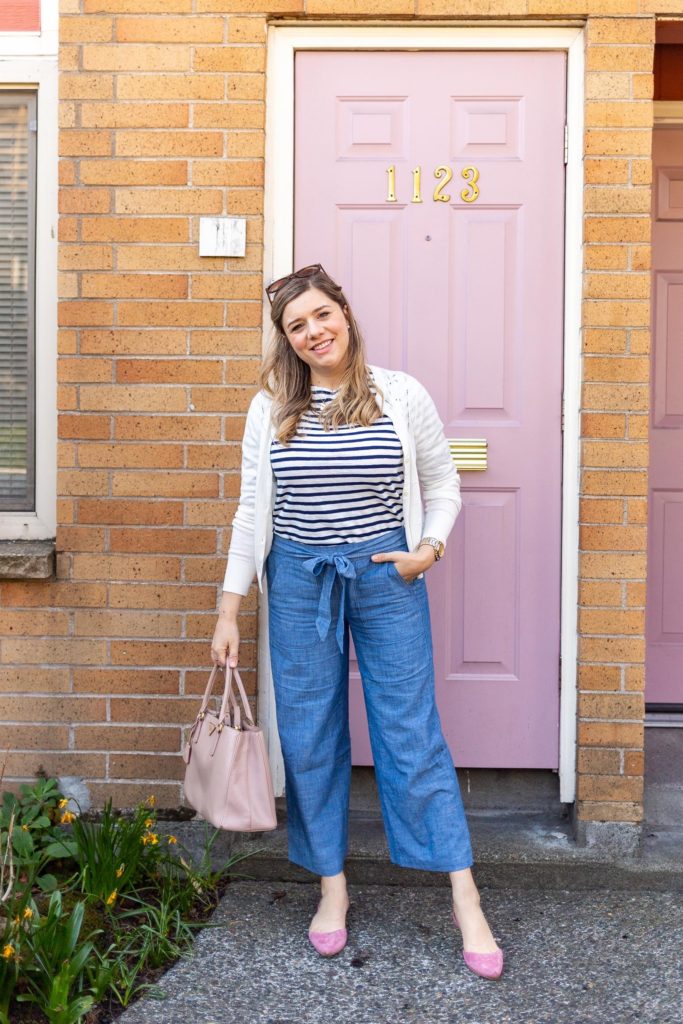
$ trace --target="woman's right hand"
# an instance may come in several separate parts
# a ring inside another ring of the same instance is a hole
[[[237,667],[240,637],[237,620],[223,614],[219,614],[214,633],[211,646],[211,655],[213,662],[225,668],[227,658],[229,668]]]

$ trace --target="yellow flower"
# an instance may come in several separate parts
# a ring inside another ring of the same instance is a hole
[[[22,824],[21,828],[22,828],[23,831],[29,831],[29,826],[26,824]]]
[[[156,833],[148,832],[141,837],[141,842],[145,845],[157,845],[159,840],[158,841],[158,836]]]
[[[29,907],[25,907],[23,912],[23,916],[24,920],[28,920],[32,919],[33,915],[33,910]]]
[[[176,837],[172,835],[167,836],[167,841],[169,845],[174,845],[178,842]]]
[[[73,812],[66,810],[62,814],[60,818],[60,824],[70,824],[75,820],[76,816]]]
[[[13,919],[13,924],[18,927],[20,925],[21,921],[18,915]]]
[[[154,824],[154,819],[152,818],[147,818],[145,821],[145,828],[150,829],[153,824]]]
[[[14,955],[15,951],[13,946],[9,943],[4,946],[2,953],[2,957],[5,959],[9,959]]]
[[[114,889],[108,897],[106,901],[106,906],[111,906],[115,903],[117,896],[117,889]]]
[[[155,806],[155,797],[152,793],[145,801],[148,806],[153,807]]]
[[[58,805],[57,805],[59,809],[64,809],[68,804],[68,798],[62,798],[58,803]]]
[[[119,878],[123,875],[125,868],[125,864],[121,864],[119,868],[117,869],[115,873],[117,878]]]

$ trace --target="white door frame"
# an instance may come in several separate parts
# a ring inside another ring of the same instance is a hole
[[[560,801],[569,803],[575,800],[576,767],[577,639],[580,449],[581,303],[583,215],[583,165],[584,44],[583,27],[529,26],[528,22],[491,27],[435,24],[384,25],[292,23],[269,26],[267,72],[264,236],[264,280],[268,282],[292,270],[294,215],[294,57],[298,50],[561,50],[567,53],[567,105],[568,151],[565,205],[565,287],[563,408],[564,414],[561,577],[560,764]],[[276,794],[281,795],[284,788],[284,771],[277,734],[275,708],[267,638],[267,602],[259,601],[259,716],[268,740]],[[264,350],[270,333],[269,304],[264,301],[263,320]]]

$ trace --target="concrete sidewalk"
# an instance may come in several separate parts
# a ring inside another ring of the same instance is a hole
[[[337,957],[324,961],[307,942],[306,931],[316,903],[317,887],[295,882],[279,883],[265,881],[232,883],[213,920],[222,927],[201,932],[192,958],[179,963],[160,981],[165,1001],[142,1000],[121,1016],[119,1024],[173,1024],[186,1020],[198,1024],[478,1024],[680,1024],[683,929],[680,895],[660,892],[599,892],[508,890],[483,890],[482,899],[495,934],[507,954],[503,979],[493,983],[474,976],[463,964],[460,939],[449,919],[449,893],[446,887],[352,886],[348,947]]]
[[[239,849],[250,852],[213,917],[216,926],[200,933],[192,956],[171,969],[160,982],[164,1000],[143,999],[119,1018],[121,1024],[170,1024],[190,1020],[195,1024],[484,1024],[682,1024],[683,1018],[683,832],[647,833],[637,856],[625,857],[574,845],[568,823],[552,814],[468,813],[482,902],[506,957],[506,970],[500,982],[487,982],[471,974],[462,961],[460,937],[450,920],[448,876],[401,869],[389,864],[381,821],[373,815],[351,812],[350,849],[346,869],[350,884],[349,943],[337,958],[322,960],[307,942],[307,928],[318,899],[317,879],[286,861],[286,823],[275,832],[232,840],[221,834],[222,855]],[[172,828],[189,846],[198,833],[196,824]]]

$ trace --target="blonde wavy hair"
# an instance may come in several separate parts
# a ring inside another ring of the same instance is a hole
[[[278,441],[284,445],[289,443],[296,433],[301,416],[311,406],[311,381],[310,368],[296,353],[289,341],[283,327],[283,318],[286,305],[306,291],[315,287],[344,310],[349,326],[348,362],[336,396],[325,407],[320,416],[325,430],[336,429],[343,424],[369,426],[382,415],[377,399],[382,401],[383,395],[378,386],[373,384],[377,398],[371,389],[371,377],[366,363],[364,340],[342,289],[322,269],[307,277],[301,278],[293,277],[277,290],[272,300],[271,315],[273,327],[271,341],[262,365],[260,377],[260,385],[273,399],[273,414]]]

